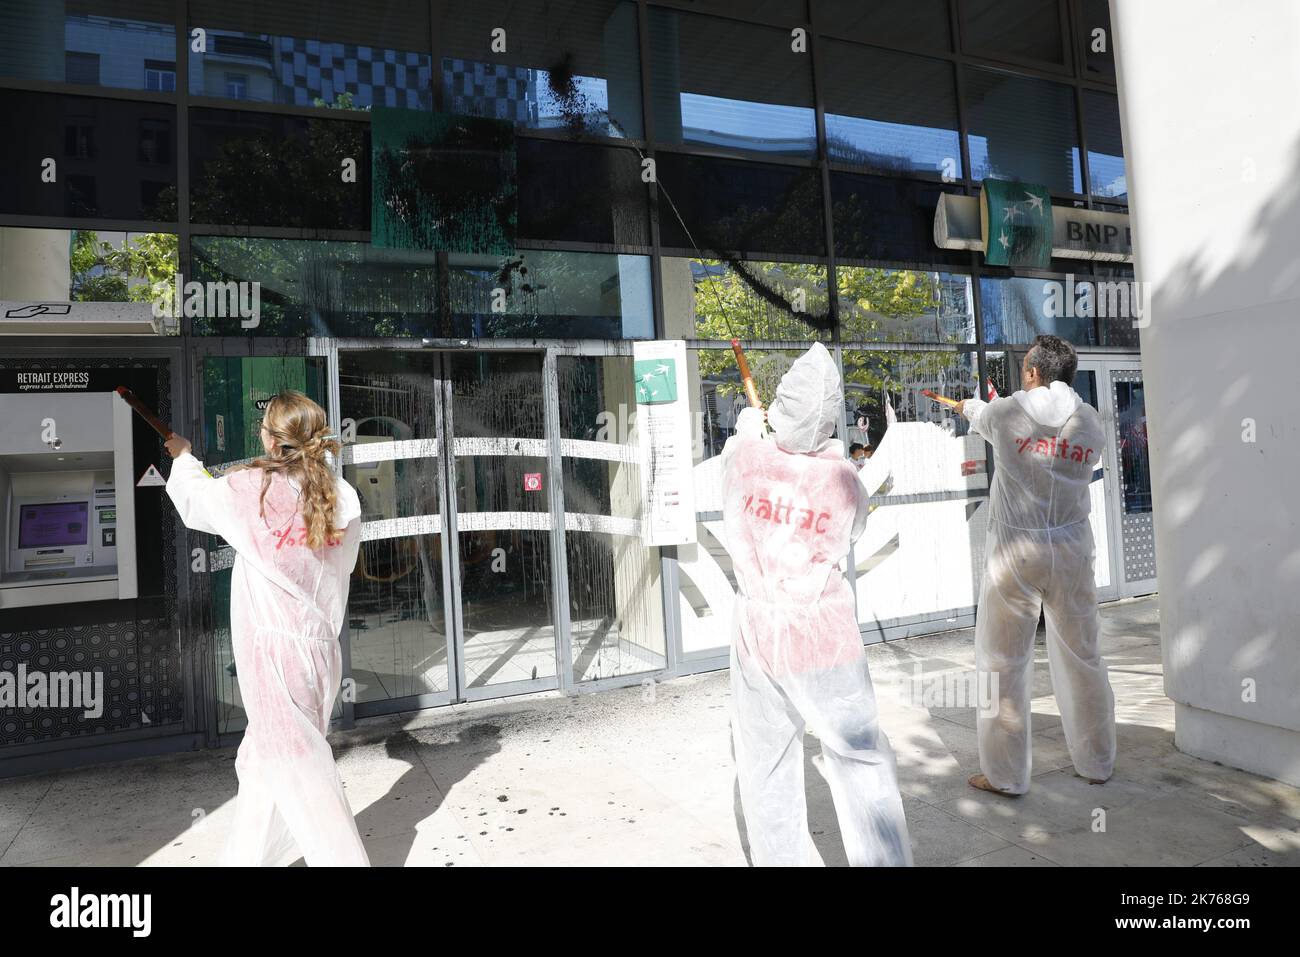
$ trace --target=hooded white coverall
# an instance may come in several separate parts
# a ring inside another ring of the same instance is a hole
[[[819,739],[847,856],[853,866],[911,865],[912,857],[892,750],[878,723],[876,705],[850,585],[844,576],[843,559],[866,525],[868,495],[834,435],[835,421],[844,411],[838,367],[820,342],[797,360],[783,378],[767,414],[774,436],[764,436],[762,413],[746,408],[722,453],[724,528],[738,586],[733,616],[731,652],[732,726],[740,794],[754,865],[797,865],[821,864],[808,829],[804,779],[804,722]]]
[[[995,713],[977,715],[977,727],[981,769],[993,787],[1018,795],[1029,790],[1031,770],[1031,699],[1034,639],[1041,606],[1045,612],[1049,666],[1069,753],[1079,775],[1101,781],[1111,777],[1116,751],[1114,704],[1105,663],[1099,654],[1099,624],[1093,566],[1095,551],[1091,528],[1089,484],[1104,447],[1105,435],[1098,413],[1063,382],[1056,382],[989,402],[967,399],[963,410],[972,427],[993,446],[995,469],[990,492],[990,515],[985,570],[976,622],[976,673],[996,675],[997,707]]]
[[[265,517],[258,515],[262,471],[246,469],[213,479],[194,456],[187,453],[174,459],[166,489],[187,528],[221,536],[235,551],[230,601],[232,644],[247,727],[235,761],[239,784],[234,825],[222,853],[222,865],[255,866],[290,863],[299,851],[308,865],[369,866],[326,736],[331,712],[343,673],[339,637],[360,541],[360,504],[354,488],[338,478],[336,524],[346,530],[342,542],[313,549],[306,545],[306,531],[295,485],[282,474],[275,474],[265,497]]]

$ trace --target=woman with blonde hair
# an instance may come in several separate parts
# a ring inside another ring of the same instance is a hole
[[[338,455],[339,443],[329,436],[325,410],[300,392],[287,391],[273,397],[266,409],[260,435],[266,455],[214,480],[190,451],[190,442],[174,434],[165,444],[174,460],[166,489],[187,528],[221,536],[235,551],[230,603],[232,644],[247,727],[235,761],[239,787],[234,823],[221,859],[225,865],[267,865],[291,862],[299,851],[308,865],[369,865],[326,735],[342,672],[339,638],[360,541],[360,504],[355,490],[335,474],[328,455]]]

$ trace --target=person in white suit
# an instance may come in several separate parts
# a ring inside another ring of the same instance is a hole
[[[989,402],[968,398],[957,408],[993,447],[994,463],[985,569],[976,621],[976,670],[996,682],[996,707],[976,716],[981,773],[969,779],[972,786],[1004,795],[1017,796],[1029,790],[1031,770],[1031,694],[1035,636],[1041,608],[1046,620],[1049,667],[1067,744],[1077,774],[1099,785],[1112,775],[1116,753],[1114,702],[1106,667],[1099,650],[1100,631],[1093,566],[1095,549],[1089,518],[1091,503],[1089,485],[1104,448],[1105,434],[1098,413],[1072,389],[1078,359],[1072,346],[1056,336],[1038,336],[1022,362],[1023,391]]]
[[[235,761],[239,784],[234,823],[221,858],[223,865],[258,866],[292,862],[300,852],[308,865],[367,866],[368,861],[325,734],[343,673],[339,637],[360,541],[361,507],[355,490],[334,473],[328,456],[339,452],[322,408],[300,392],[283,392],[268,404],[260,435],[266,455],[215,480],[191,453],[188,440],[174,435],[165,444],[174,459],[166,489],[187,528],[221,536],[235,551],[230,600],[232,645],[247,727]]]

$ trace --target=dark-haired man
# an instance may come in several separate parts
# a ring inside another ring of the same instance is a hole
[[[1104,447],[1104,432],[1098,413],[1071,388],[1078,361],[1072,345],[1055,336],[1038,336],[1021,364],[1023,390],[992,402],[968,399],[957,408],[993,447],[995,469],[990,494],[990,515],[985,570],[976,625],[976,669],[980,679],[995,682],[996,708],[977,716],[981,773],[969,779],[972,786],[1013,797],[1028,791],[1031,771],[1030,711],[1035,634],[1041,608],[1045,611],[1049,667],[1068,747],[1076,772],[1093,783],[1102,784],[1112,773],[1116,748],[1113,695],[1099,648],[1099,626],[1094,578],[1089,484]]]

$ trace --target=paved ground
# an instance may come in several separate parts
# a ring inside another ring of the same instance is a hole
[[[727,674],[717,673],[571,699],[545,695],[379,720],[334,737],[339,765],[373,863],[382,865],[579,864],[745,865],[747,856],[730,758]],[[964,782],[977,768],[973,709],[925,709],[900,693],[902,678],[972,667],[972,634],[964,632],[872,646],[869,652],[884,724],[897,752],[917,865],[969,866],[1144,865],[1283,865],[1300,863],[1300,790],[1184,755],[1173,748],[1173,706],[1163,694],[1155,599],[1108,606],[1104,647],[1117,700],[1120,754],[1116,775],[1105,787],[1093,787],[1072,774],[1040,644],[1034,705],[1034,782],[1029,796],[1013,801],[971,790]],[[0,864],[207,864],[214,861],[231,816],[235,783],[232,748],[0,781]],[[816,741],[809,737],[807,751],[809,816],[817,844],[827,864],[844,864],[828,787],[820,775]]]

